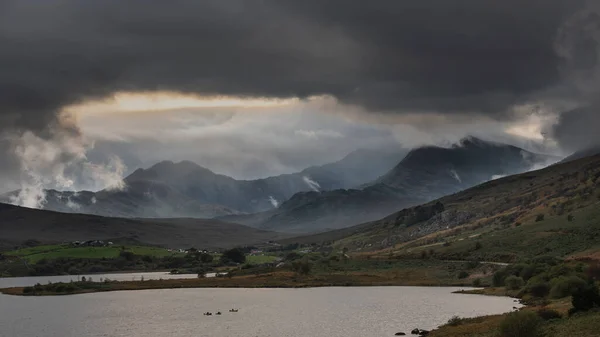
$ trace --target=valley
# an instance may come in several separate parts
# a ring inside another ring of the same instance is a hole
[[[237,263],[223,263],[219,257],[202,260],[201,255],[191,252],[165,254],[164,248],[132,246],[96,255],[78,256],[69,248],[33,248],[22,250],[18,253],[38,270],[49,261],[64,259],[85,268],[85,260],[99,266],[101,260],[119,262],[129,270],[167,270],[175,265],[164,262],[181,261],[185,272],[222,271],[224,277],[210,278],[135,281],[77,282],[1,289],[7,295],[57,295],[126,290],[177,288],[294,288],[336,286],[464,286],[484,287],[483,294],[515,296],[528,306],[516,314],[456,320],[432,332],[432,336],[469,336],[476,330],[483,336],[491,336],[503,328],[505,320],[554,309],[562,318],[536,323],[539,329],[557,334],[568,329],[576,336],[584,336],[590,325],[579,327],[578,323],[597,319],[597,313],[584,311],[571,317],[569,298],[586,289],[584,284],[600,264],[600,208],[600,156],[593,156],[548,166],[540,170],[499,178],[417,206],[408,207],[377,220],[341,229],[301,236],[264,231],[216,220],[180,219],[122,219],[24,209],[8,205],[2,206],[4,218],[2,238],[16,243],[24,238],[32,240],[43,237],[49,243],[55,238],[93,237],[99,239],[113,238],[165,247],[186,244],[223,251],[226,247],[245,246],[244,259]],[[3,253],[5,261],[16,255],[9,251]],[[206,237],[206,231],[213,231],[214,236]],[[304,206],[304,200],[292,200]],[[251,251],[261,252],[255,258]],[[94,269],[84,269],[92,275]]]

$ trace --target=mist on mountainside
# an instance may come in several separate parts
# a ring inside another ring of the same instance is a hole
[[[532,153],[514,146],[486,141],[473,137],[469,137],[447,148],[427,146],[412,150],[396,166],[380,177],[360,187],[360,189],[301,192],[284,202],[276,209],[256,214],[224,216],[224,220],[270,230],[305,233],[322,231],[346,227],[378,219],[405,207],[420,204],[448,194],[452,194],[484,182],[503,176],[525,172],[547,166],[561,159],[551,156]]]

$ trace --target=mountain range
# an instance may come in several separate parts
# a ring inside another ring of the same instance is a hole
[[[381,251],[388,255],[389,247],[399,247],[403,254],[422,254],[421,249],[413,252],[415,245],[422,245],[428,254],[432,245],[456,259],[464,259],[467,253],[484,260],[513,260],[525,247],[533,254],[547,251],[549,242],[555,242],[561,253],[573,252],[597,246],[597,207],[600,196],[596,193],[600,178],[600,156],[593,156],[553,165],[544,169],[496,179],[435,200],[410,207],[399,208],[383,217],[354,226],[301,237],[258,229],[213,219],[140,219],[103,217],[81,214],[68,214],[0,204],[0,246],[9,247],[29,239],[39,240],[43,243],[96,239],[108,240],[115,239],[174,247],[224,247],[275,240],[280,243],[299,243],[332,244],[336,247],[345,247],[353,251]],[[263,217],[259,222],[300,212],[307,207],[317,193],[322,204],[312,204],[314,213],[319,214],[322,206],[333,202],[341,211],[345,204],[360,200],[370,193],[371,200],[387,200],[383,196],[396,195],[396,207],[404,202],[400,198],[405,190],[392,187],[383,183],[391,176],[385,175],[375,183],[362,189],[298,193],[277,208],[284,211]],[[518,153],[528,166],[548,157],[536,155],[534,161],[529,154],[523,155],[516,149],[497,144],[468,141],[443,151],[476,152],[485,147],[504,158],[489,159],[490,164],[505,159],[515,159]],[[414,150],[394,170],[404,167],[411,167],[421,151],[441,151],[437,148],[428,147]],[[460,161],[463,170],[469,167],[489,168],[495,165],[465,165],[465,161]],[[483,242],[483,248],[473,251],[474,239]],[[497,233],[503,230],[510,231],[500,237]],[[527,234],[531,240],[518,240]],[[565,229],[568,223],[578,228]],[[257,218],[268,212],[253,214]],[[406,247],[405,242],[416,242]],[[432,161],[441,170],[440,163]],[[433,171],[429,167],[426,177]],[[577,234],[577,241],[570,238]],[[354,222],[348,215],[348,223]],[[518,164],[511,169],[520,169]],[[359,202],[351,207],[360,207]]]
[[[178,162],[163,161],[147,169],[138,169],[124,179],[125,188],[121,190],[84,191],[76,192],[47,190],[44,209],[61,212],[82,213],[113,217],[136,218],[213,218],[270,231],[297,233],[321,232],[350,226],[378,219],[405,207],[420,204],[502,176],[524,172],[559,159],[552,157],[533,153],[514,146],[490,142],[469,136],[450,147],[425,146],[411,150],[408,154],[402,149],[391,152],[368,150],[358,150],[331,164],[310,167],[300,172],[255,180],[239,180],[215,173],[191,161]],[[3,196],[0,201],[7,202],[17,191]]]
[[[78,192],[47,190],[45,203],[43,209],[62,212],[81,213],[118,217],[161,218],[181,217],[210,218],[226,215],[260,212],[276,208],[281,203],[299,192],[352,188],[376,179],[390,169],[407,153],[402,148],[393,151],[357,150],[338,161],[320,166],[312,166],[300,172],[254,180],[237,180],[224,175],[217,174],[195,163],[188,161],[179,162],[163,161],[147,169],[138,169],[124,179],[125,188],[121,190],[83,191]],[[15,191],[1,196],[0,201],[7,202],[19,192]]]
[[[269,230],[300,233],[315,232],[347,227],[361,223],[378,219],[405,207],[416,205],[504,176],[523,172],[557,161],[555,157],[532,153],[514,146],[490,142],[472,137],[468,137],[448,148],[430,146],[413,149],[408,155],[386,174],[359,189],[298,193],[276,209],[257,214],[224,216],[223,220]]]

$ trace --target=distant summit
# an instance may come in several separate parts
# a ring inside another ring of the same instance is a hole
[[[443,196],[475,185],[488,180],[495,176],[501,176],[519,173],[529,170],[535,165],[546,162],[550,159],[548,156],[536,154],[514,146],[500,143],[490,142],[474,137],[466,137],[449,148],[430,146],[423,147],[412,150],[396,167],[375,182],[383,184],[400,189],[427,199]]]

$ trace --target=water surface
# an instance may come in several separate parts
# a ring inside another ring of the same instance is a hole
[[[80,337],[84,336],[103,337],[163,337],[167,336],[184,337],[338,337],[391,336],[400,331],[409,333],[414,328],[432,329],[444,323],[453,316],[470,317],[510,311],[514,304],[511,298],[457,294],[451,292],[460,288],[399,287],[333,287],[329,288],[289,289],[173,289],[111,292],[65,296],[27,297],[0,295],[0,337]],[[206,311],[223,311],[223,316],[203,316]],[[229,308],[239,308],[239,313],[228,313]]]

